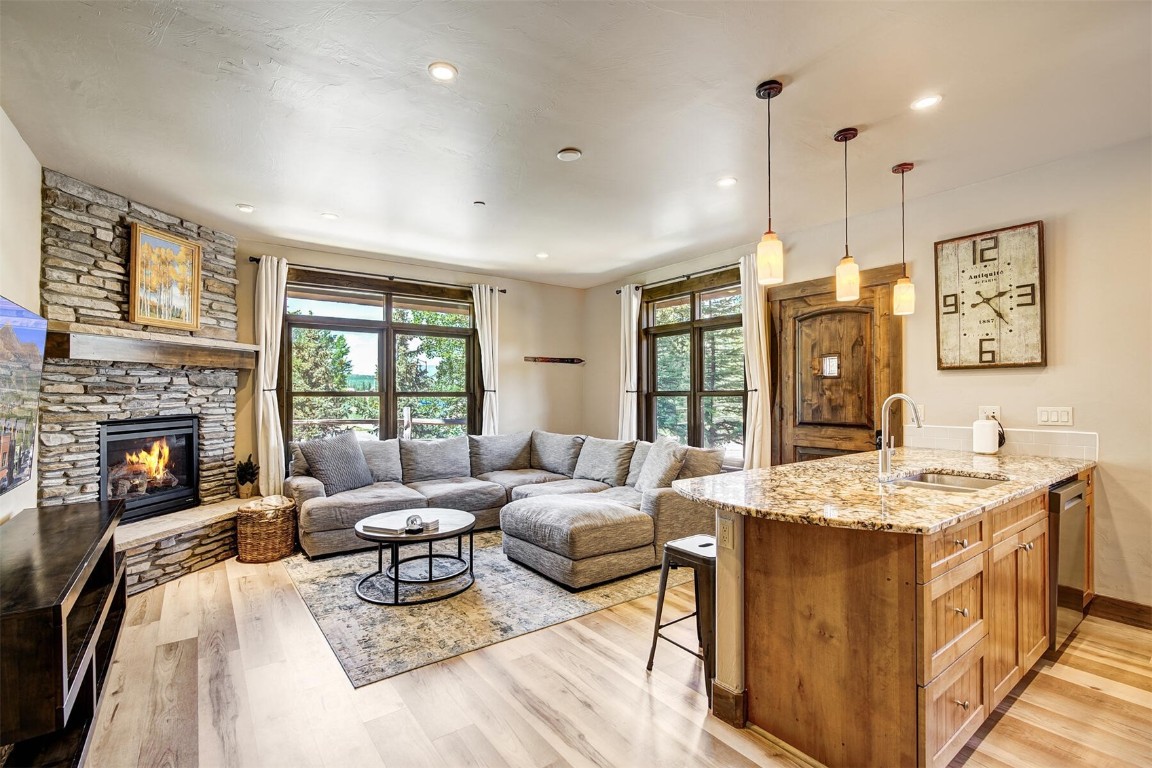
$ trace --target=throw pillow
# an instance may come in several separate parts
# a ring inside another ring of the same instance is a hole
[[[686,451],[685,459],[676,479],[686,479],[717,474],[721,472],[723,464],[724,448],[707,449],[688,447]]]
[[[471,472],[473,477],[493,471],[526,469],[530,468],[531,452],[531,432],[520,432],[507,435],[468,436]]]
[[[371,485],[373,478],[354,431],[348,431],[332,437],[302,442],[299,446],[312,475],[323,483],[326,496],[330,497],[342,492]]]
[[[686,449],[671,439],[661,437],[653,444],[644,463],[644,466],[636,483],[637,490],[644,491],[669,487],[683,465]]]
[[[635,487],[637,480],[638,480],[644,464],[653,443],[646,441],[637,441],[633,452],[625,485]]]
[[[402,468],[400,459],[399,440],[394,438],[387,440],[371,440],[361,441],[360,445],[375,482],[402,482]]]
[[[289,445],[291,451],[289,473],[292,476],[306,476],[310,474],[307,461],[300,449],[298,442],[293,442]]]
[[[584,438],[583,436],[552,433],[534,429],[532,434],[531,447],[531,467],[565,475],[572,478]]]
[[[466,477],[470,477],[470,467],[468,441],[466,437],[462,437],[428,440],[400,440],[400,456],[403,473],[403,483],[409,483],[430,480]]]
[[[588,437],[583,444],[574,471],[573,478],[595,480],[613,486],[622,486],[627,478],[630,463],[635,447],[635,441],[610,440]]]

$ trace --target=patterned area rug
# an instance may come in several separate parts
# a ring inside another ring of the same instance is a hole
[[[440,602],[408,607],[381,606],[363,601],[354,594],[358,579],[376,570],[377,553],[373,550],[311,561],[298,553],[284,561],[287,571],[355,688],[655,592],[660,572],[656,569],[575,593],[507,559],[501,548],[501,532],[488,530],[475,536],[475,585],[463,593]],[[426,575],[426,562],[414,561],[403,566],[402,574],[408,578]],[[671,571],[669,585],[680,584],[692,578],[690,569]],[[437,544],[434,551],[455,554],[455,539]],[[391,582],[379,576],[371,583],[391,588]],[[418,588],[402,585],[401,599]],[[413,546],[402,552],[401,557],[421,551]]]

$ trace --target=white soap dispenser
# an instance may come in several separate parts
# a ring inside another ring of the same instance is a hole
[[[1003,430],[997,419],[980,419],[973,422],[972,448],[975,453],[984,454],[996,454],[1003,441]]]

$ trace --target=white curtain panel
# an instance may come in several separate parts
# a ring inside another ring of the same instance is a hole
[[[481,370],[483,386],[482,435],[498,435],[498,374],[497,370],[498,354],[498,314],[499,292],[489,285],[474,284],[471,286],[475,310],[475,319],[480,347]]]
[[[758,284],[756,257],[754,253],[741,257],[740,266],[742,302],[742,326],[745,358],[746,380],[748,389],[745,431],[744,469],[752,469],[770,466],[770,446],[771,430],[769,393],[770,367],[766,321],[766,291]]]
[[[641,285],[629,284],[620,287],[621,317],[620,361],[620,400],[618,440],[635,440],[637,436],[638,399],[637,394],[638,375],[637,368],[638,341],[641,298]]]
[[[259,486],[262,496],[282,494],[285,475],[285,449],[279,414],[277,390],[281,336],[282,332],[288,264],[286,259],[266,256],[261,257],[258,270],[255,314],[256,336],[260,348],[257,371],[260,392],[257,413],[257,459],[259,466]]]

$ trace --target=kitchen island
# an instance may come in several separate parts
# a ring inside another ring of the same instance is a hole
[[[716,508],[721,529],[717,585],[717,669],[714,713],[731,723],[751,725],[782,745],[827,765],[946,765],[1048,647],[1047,487],[1066,478],[1089,475],[1094,462],[1043,457],[978,455],[967,452],[897,449],[887,481],[929,472],[995,480],[991,487],[963,491],[879,482],[876,452],[674,482],[677,492]]]

